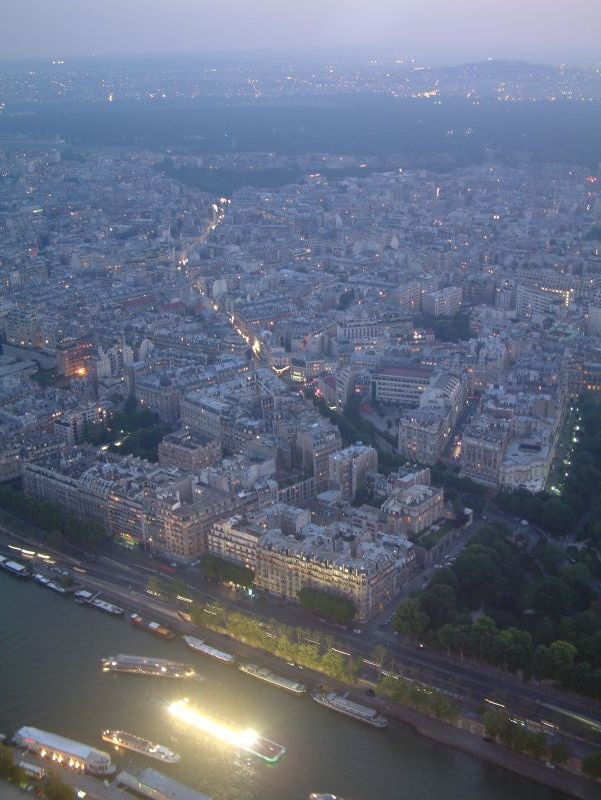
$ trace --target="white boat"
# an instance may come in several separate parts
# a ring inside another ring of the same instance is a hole
[[[202,640],[195,637],[186,635],[183,639],[187,646],[196,652],[200,653],[223,663],[232,664],[235,662],[235,657],[227,652],[221,651],[208,645]]]
[[[98,594],[94,594],[86,590],[80,590],[74,594],[75,602],[91,606],[105,613],[115,616],[120,616],[124,614],[124,609],[100,598]]]
[[[90,605],[105,613],[116,616],[120,616],[124,614],[124,609],[104,600],[98,598],[94,598],[91,602]]]
[[[350,700],[347,697],[333,693],[317,693],[313,695],[313,700],[321,705],[374,727],[382,728],[386,728],[388,724],[387,720],[374,709]]]
[[[28,567],[16,561],[10,559],[4,556],[0,556],[0,568],[18,577],[25,578],[30,578],[30,571]]]
[[[101,664],[103,672],[120,672],[139,675],[146,675],[155,677],[174,678],[190,678],[195,675],[195,671],[190,665],[175,661],[164,659],[124,654],[103,658]]]
[[[180,755],[166,747],[155,743],[147,739],[119,730],[106,730],[102,732],[102,740],[117,747],[136,752],[167,764],[174,764],[180,761]]]
[[[252,664],[241,664],[238,669],[244,673],[270,684],[277,687],[298,695],[303,695],[306,691],[306,687],[298,681],[292,680],[278,675],[270,671],[269,669]]]

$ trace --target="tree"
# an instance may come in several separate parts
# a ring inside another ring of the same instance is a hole
[[[155,576],[152,576],[148,579],[146,589],[147,593],[156,596],[167,594],[169,593],[170,587],[166,582]]]
[[[354,603],[347,598],[307,587],[302,587],[298,594],[298,599],[301,605],[305,608],[323,615],[326,619],[345,624],[350,622],[356,617],[356,607]]]
[[[338,300],[338,310],[345,310],[349,308],[355,298],[355,293],[354,289],[345,291],[343,294],[341,294]]]
[[[49,772],[44,785],[44,795],[47,800],[75,800],[76,796],[75,790],[70,786],[66,784],[56,772],[53,771]]]
[[[382,645],[376,645],[373,651],[373,660],[382,668],[384,665],[390,654],[386,647]]]
[[[601,779],[601,752],[595,752],[585,757],[582,761],[582,772],[589,777],[597,780]]]
[[[535,590],[532,603],[535,610],[540,617],[548,616],[557,621],[567,610],[569,606],[569,590],[565,583],[559,578],[552,577],[544,580],[539,583]]]
[[[574,511],[571,507],[561,500],[554,498],[546,502],[542,511],[541,524],[554,536],[561,536],[566,534],[571,530],[574,525],[575,521]]]
[[[500,632],[498,637],[502,645],[503,653],[503,663],[506,668],[513,672],[520,670],[525,670],[530,667],[532,660],[532,639],[529,633],[515,628],[509,628]]]
[[[432,587],[439,584],[443,584],[451,586],[456,592],[458,587],[458,581],[457,577],[452,569],[447,567],[443,567],[435,570],[432,574],[429,581],[428,588]]]
[[[428,588],[424,593],[421,600],[421,604],[423,609],[430,619],[430,626],[435,629],[439,628],[443,625],[450,623],[454,620],[457,612],[457,601],[454,589],[449,584],[439,584]]]
[[[490,548],[477,544],[471,544],[457,559],[454,568],[459,584],[459,600],[470,609],[477,609],[490,594],[499,585],[500,567],[500,560],[498,554]]]
[[[468,645],[469,651],[472,655],[481,660],[487,660],[487,656],[491,651],[494,641],[498,635],[498,631],[493,620],[489,617],[484,616],[479,618],[470,628],[468,636]]]
[[[561,765],[565,764],[569,759],[571,754],[567,745],[562,741],[557,741],[550,745],[548,749],[549,757],[550,761],[554,764]]]
[[[4,744],[0,744],[0,779],[8,780],[12,782],[19,782],[23,774],[21,769],[16,764],[14,758],[14,753],[12,749]]]
[[[430,620],[427,614],[423,609],[420,602],[417,598],[410,597],[401,603],[396,612],[394,620],[394,628],[400,633],[414,637],[423,633],[428,627]]]
[[[553,676],[554,662],[549,647],[542,645],[538,645],[535,649],[533,658],[532,667],[533,674],[539,679],[551,678]]]
[[[557,640],[551,644],[549,649],[552,662],[553,677],[563,684],[567,681],[573,668],[577,651],[576,647],[568,642]]]

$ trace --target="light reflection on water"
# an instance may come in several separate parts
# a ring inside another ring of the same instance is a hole
[[[293,696],[190,652],[181,641],[163,642],[123,621],[112,619],[28,582],[20,582],[10,576],[0,574],[0,732],[9,733],[27,723],[107,749],[99,734],[105,728],[122,729],[154,740],[181,753],[181,763],[169,767],[130,753],[111,750],[118,768],[154,767],[220,800],[305,800],[311,791],[334,792],[348,800],[429,800],[436,798],[468,800],[559,800],[560,795],[421,737],[401,726],[391,725],[388,731],[374,730],[316,705],[308,698]],[[167,712],[168,704],[186,696],[195,707],[238,729],[249,727],[288,748],[288,753],[277,766],[270,766],[208,736],[185,727]],[[162,657],[192,663],[201,678],[182,681],[101,672],[100,659],[120,653]]]

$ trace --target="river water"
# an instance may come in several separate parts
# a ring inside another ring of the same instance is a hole
[[[182,757],[180,764],[168,767],[132,754],[112,754],[119,768],[155,767],[219,800],[306,800],[310,791],[333,792],[348,800],[559,800],[561,795],[422,737],[395,722],[386,732],[374,729],[322,708],[306,697],[293,696],[191,652],[181,641],[165,642],[132,627],[126,620],[113,619],[33,584],[0,573],[0,732],[9,734],[22,725],[33,725],[112,751],[100,738],[102,728],[118,728],[143,736],[175,749]],[[288,754],[276,767],[240,758],[231,747],[189,730],[168,715],[167,703],[186,696],[194,706],[238,728],[251,727],[287,747]],[[100,658],[121,653],[165,657],[192,664],[201,677],[188,682],[101,672]]]

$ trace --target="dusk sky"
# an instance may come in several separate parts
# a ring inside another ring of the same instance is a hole
[[[2,0],[0,18],[0,54],[5,57],[60,56],[64,57],[84,55],[267,50],[338,47],[378,46],[441,61],[490,57],[559,60],[598,56],[601,25],[601,0],[407,0],[8,0]]]

